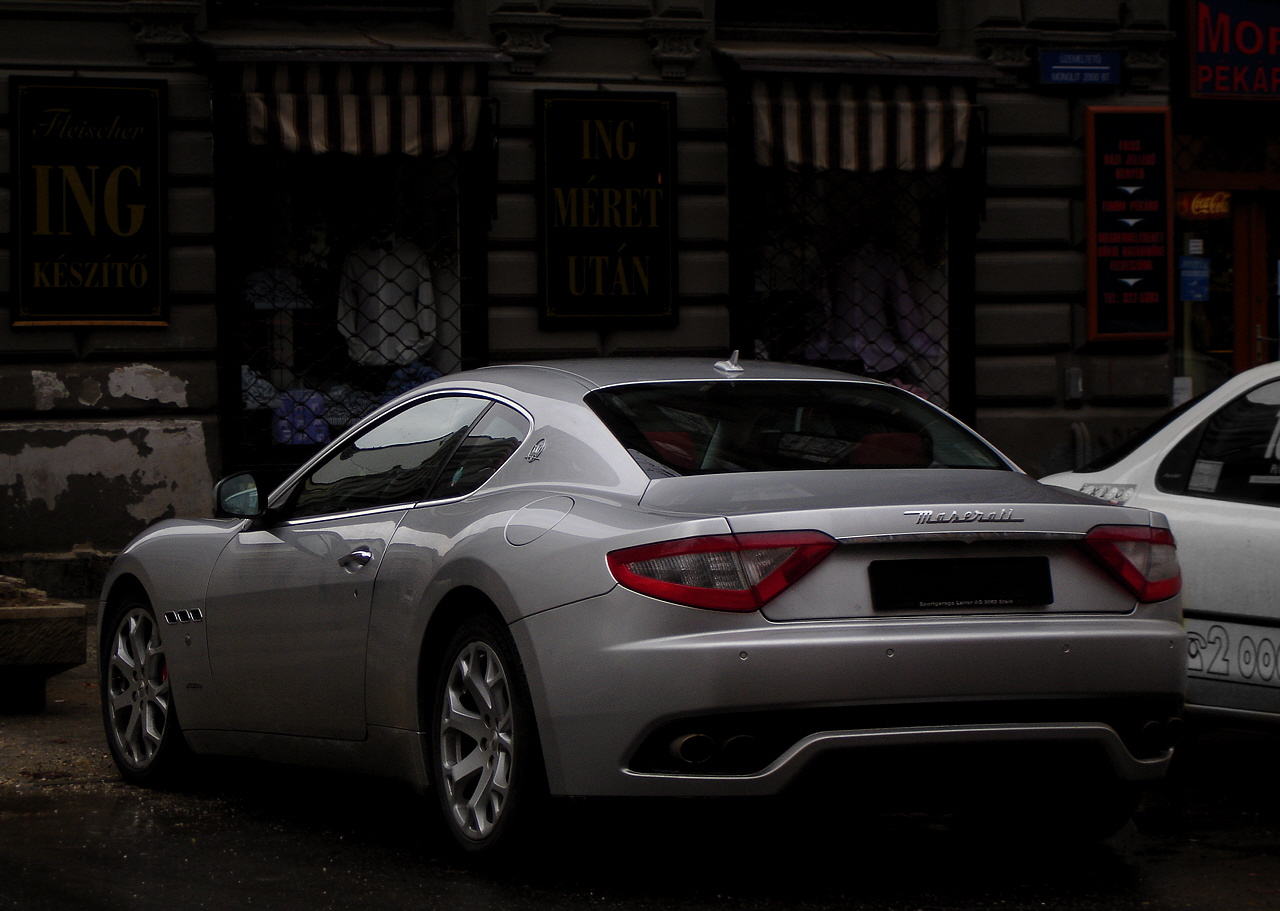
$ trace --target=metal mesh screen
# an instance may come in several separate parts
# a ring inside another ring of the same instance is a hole
[[[251,147],[239,172],[244,185],[222,204],[233,206],[223,288],[238,316],[236,336],[228,346],[235,350],[240,382],[240,406],[234,426],[234,460],[244,464],[294,464],[379,404],[432,377],[460,369],[462,358],[464,302],[460,291],[458,157],[302,155]]]
[[[755,255],[752,319],[756,357],[812,363],[880,378],[908,388],[944,408],[950,404],[950,356],[947,200],[943,175],[888,170],[870,174],[841,171],[791,171],[781,168],[754,168],[751,178],[757,182],[756,205],[748,232]]]

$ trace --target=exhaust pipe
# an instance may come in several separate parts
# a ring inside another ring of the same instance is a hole
[[[710,760],[716,752],[716,741],[707,734],[699,733],[690,733],[679,736],[672,741],[669,747],[670,754],[679,761],[688,765],[700,765]]]

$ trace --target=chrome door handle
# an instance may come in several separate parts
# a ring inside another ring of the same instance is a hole
[[[359,548],[339,560],[339,565],[346,569],[353,570],[367,565],[373,558],[371,550],[364,548]]]

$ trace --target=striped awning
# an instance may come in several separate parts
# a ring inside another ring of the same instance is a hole
[[[246,101],[249,142],[311,155],[336,152],[354,155],[383,155],[397,153],[418,156],[440,156],[474,147],[483,107],[476,66],[459,64],[384,64],[306,63],[249,65],[243,69],[243,94]]]
[[[889,169],[908,171],[935,171],[964,164],[971,107],[967,91],[961,84],[870,83],[828,78],[757,77],[752,83],[755,159],[759,165],[804,169],[874,172]]]

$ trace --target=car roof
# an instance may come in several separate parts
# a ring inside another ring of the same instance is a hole
[[[744,361],[737,364],[738,370],[726,369],[727,361],[718,361],[712,358],[687,358],[634,357],[630,358],[581,358],[486,367],[469,373],[473,379],[506,384],[521,388],[530,380],[552,382],[556,376],[592,388],[647,382],[773,380],[807,380],[850,381],[881,385],[879,381],[830,369],[765,361]]]

